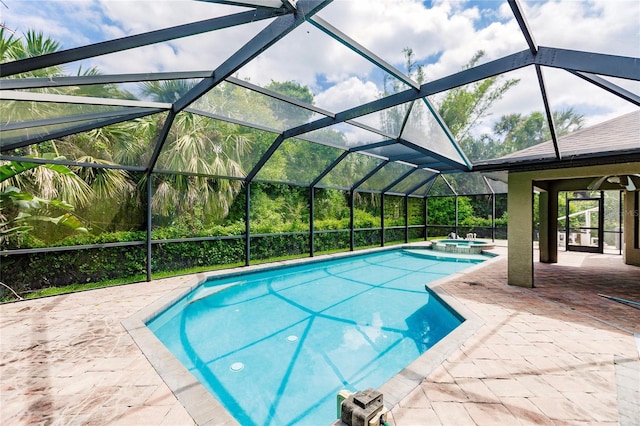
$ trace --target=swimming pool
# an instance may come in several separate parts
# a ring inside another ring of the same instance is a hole
[[[425,284],[483,261],[480,257],[436,259],[425,250],[396,250],[240,275],[236,274],[204,283],[146,324],[185,366],[227,409],[242,424],[328,424],[336,418],[336,394],[341,389],[357,390],[372,387],[379,387],[461,323],[462,319],[425,288]]]

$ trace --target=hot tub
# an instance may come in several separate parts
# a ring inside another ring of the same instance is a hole
[[[442,239],[440,240],[433,240],[431,246],[433,250],[443,252],[462,254],[481,254],[483,250],[492,249],[496,245],[483,241],[461,239]]]

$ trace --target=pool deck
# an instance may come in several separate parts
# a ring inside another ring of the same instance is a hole
[[[604,294],[640,302],[640,268],[624,265],[619,256],[561,252],[559,264],[535,264],[536,289],[522,289],[506,285],[506,256],[474,270],[473,274],[459,274],[437,286],[481,319],[482,325],[397,404],[388,416],[390,425],[448,425],[585,424],[638,425],[640,421],[640,336],[640,310],[597,295]],[[160,377],[121,323],[154,302],[190,285],[193,277],[179,277],[16,303],[0,305],[0,424],[193,425],[193,419]],[[495,251],[505,255],[507,248],[497,247]],[[221,424],[212,419],[208,424]]]

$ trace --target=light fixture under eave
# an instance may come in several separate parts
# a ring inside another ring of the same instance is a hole
[[[612,175],[600,177],[595,179],[586,187],[590,190],[599,190],[602,185],[605,181],[610,184],[617,184],[623,189],[630,192],[634,191],[638,191],[640,186],[640,174],[633,174],[629,175]]]

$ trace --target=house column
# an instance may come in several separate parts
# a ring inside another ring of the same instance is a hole
[[[533,288],[533,226],[532,213],[533,209],[532,180],[525,174],[509,173],[508,186],[508,285]]]
[[[555,188],[555,185],[551,184],[547,191],[540,192],[539,197],[539,240],[540,262],[545,263],[558,263],[558,192]]]
[[[624,240],[623,258],[625,263],[631,265],[640,266],[640,192],[635,191],[631,192],[627,191],[624,194],[624,211],[623,218]]]

